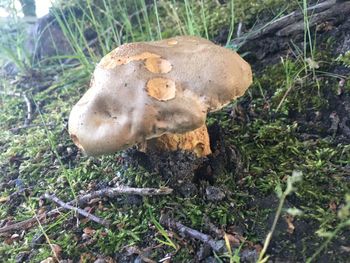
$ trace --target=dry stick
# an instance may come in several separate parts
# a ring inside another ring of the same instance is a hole
[[[105,220],[94,215],[84,210],[77,207],[75,207],[69,204],[64,202],[58,198],[54,195],[51,195],[45,192],[44,197],[45,198],[54,202],[61,206],[63,208],[67,210],[71,210],[95,222],[104,226],[109,227],[110,223],[108,220]]]
[[[226,242],[224,239],[220,239],[216,240],[209,235],[200,232],[194,229],[188,227],[174,220],[170,219],[167,215],[163,215],[160,220],[160,222],[165,228],[172,229],[187,237],[199,240],[205,244],[209,245],[214,252],[221,254],[229,252],[230,248],[226,246]],[[245,249],[246,254],[244,251],[240,251],[240,256],[243,262],[247,261],[251,262],[254,256],[250,256],[255,253],[255,250]]]
[[[12,231],[21,230],[25,230],[30,228],[34,226],[39,222],[37,221],[41,222],[44,221],[44,220],[52,217],[57,214],[63,210],[63,208],[58,208],[42,214],[26,220],[22,221],[9,225],[0,228],[0,236],[8,232]]]
[[[160,189],[152,188],[135,188],[123,186],[118,186],[120,187],[107,188],[100,190],[78,197],[76,202],[75,200],[65,203],[71,206],[72,204],[77,203],[80,205],[84,204],[97,197],[101,198],[106,197],[112,198],[119,195],[126,194],[132,194],[144,196],[161,195],[166,195],[171,194],[173,190],[169,188],[158,188]],[[41,215],[19,222],[0,228],[0,236],[5,233],[12,231],[29,229],[37,224],[39,219],[40,223],[46,219],[50,219],[65,209],[63,207],[59,207]]]
[[[199,240],[204,243],[209,245],[212,249],[213,251],[221,253],[225,251],[225,242],[222,240],[216,240],[214,239],[210,236],[188,227],[184,225],[169,218],[166,218],[162,219],[161,217],[161,224],[162,224],[167,228],[171,228],[185,236]]]
[[[27,110],[27,114],[26,118],[24,122],[24,125],[25,127],[29,125],[33,118],[32,102],[29,99],[26,93],[23,93],[22,95],[26,104]]]
[[[91,200],[95,198],[99,198],[106,197],[112,198],[116,196],[124,194],[133,195],[147,196],[158,195],[167,195],[172,193],[173,189],[164,187],[165,188],[135,188],[124,186],[117,186],[119,187],[107,188],[106,188],[96,191],[90,193],[80,197],[78,197],[78,204],[81,205],[90,201]]]
[[[78,201],[79,205],[86,203],[95,198],[108,197],[112,198],[118,195],[125,194],[129,194],[146,196],[159,195],[166,195],[171,193],[173,189],[167,188],[161,188],[157,189],[153,188],[135,188],[124,186],[118,186],[120,187],[108,188],[102,189],[85,195],[79,198],[78,196]],[[72,206],[73,201],[66,203],[61,200],[54,195],[52,195],[45,193],[44,197],[47,199],[59,204],[62,208],[75,211],[77,213],[88,218],[93,221],[107,227],[110,225],[110,221],[102,219],[77,207]]]

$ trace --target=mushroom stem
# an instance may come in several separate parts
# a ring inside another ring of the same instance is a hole
[[[158,152],[169,151],[184,150],[193,152],[199,157],[204,157],[211,154],[209,136],[206,125],[204,125],[192,131],[181,134],[165,134],[157,138],[154,138],[146,141],[139,149],[144,152],[153,151]]]

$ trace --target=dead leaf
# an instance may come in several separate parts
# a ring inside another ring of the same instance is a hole
[[[93,229],[89,227],[87,227],[83,229],[84,234],[85,234],[91,237],[95,234],[96,230]]]
[[[132,255],[135,254],[140,256],[143,262],[150,263],[155,263],[157,262],[145,256],[144,255],[145,250],[141,250],[136,246],[130,246],[125,248],[128,254],[128,255]],[[160,260],[159,262],[161,262]],[[163,262],[165,262],[164,260]]]
[[[92,262],[94,262],[96,259],[95,255],[94,257],[93,254],[89,253],[84,253],[80,255],[80,258],[79,263]]]
[[[101,199],[99,198],[93,198],[95,199],[91,199],[88,203],[90,205],[101,201]]]
[[[285,220],[288,226],[287,231],[288,233],[292,234],[294,232],[295,228],[294,223],[293,225],[294,217],[288,214],[285,216]]]
[[[11,237],[11,239],[16,239],[20,237],[19,234],[13,234]]]
[[[254,248],[259,254],[261,252],[263,247],[259,244],[255,244],[254,247]]]
[[[329,203],[329,207],[332,212],[336,213],[337,211],[337,205],[335,201],[332,201]]]
[[[3,242],[8,245],[12,245],[14,241],[12,238],[6,238]]]
[[[235,236],[234,235],[225,233],[225,240],[228,239],[226,240],[230,243],[230,247],[239,247],[240,243],[241,245],[241,240]]]
[[[62,249],[59,245],[55,244],[51,244],[51,248],[56,258],[60,258],[61,257]]]
[[[1,197],[0,198],[0,203],[4,203],[8,201],[9,200],[9,196],[3,196]]]
[[[342,246],[340,247],[342,251],[343,250],[345,252],[350,253],[350,247],[348,246]]]
[[[104,210],[104,207],[102,201],[100,201],[98,205],[98,209],[102,211]]]
[[[45,207],[41,207],[40,209],[39,207],[37,214],[40,215],[44,214],[46,212],[46,208]]]

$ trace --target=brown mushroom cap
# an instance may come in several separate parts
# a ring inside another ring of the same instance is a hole
[[[87,154],[92,155],[111,153],[165,134],[181,134],[198,129],[205,124],[207,112],[218,110],[238,97],[242,96],[253,80],[250,66],[237,53],[214,44],[207,40],[198,37],[182,36],[159,41],[134,43],[122,45],[105,56],[97,66],[94,72],[91,87],[73,108],[69,118],[69,132],[75,144]]]

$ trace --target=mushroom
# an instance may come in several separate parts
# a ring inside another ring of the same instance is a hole
[[[97,155],[114,152],[137,144],[140,150],[147,151],[151,150],[164,151],[186,150],[194,152],[198,157],[206,156],[211,153],[207,129],[205,124],[207,113],[219,110],[230,102],[243,95],[252,82],[252,74],[250,66],[237,53],[214,44],[206,39],[190,36],[181,36],[159,41],[123,44],[102,58],[94,71],[91,86],[84,95],[72,109],[69,119],[69,133],[75,144],[88,155]]]

